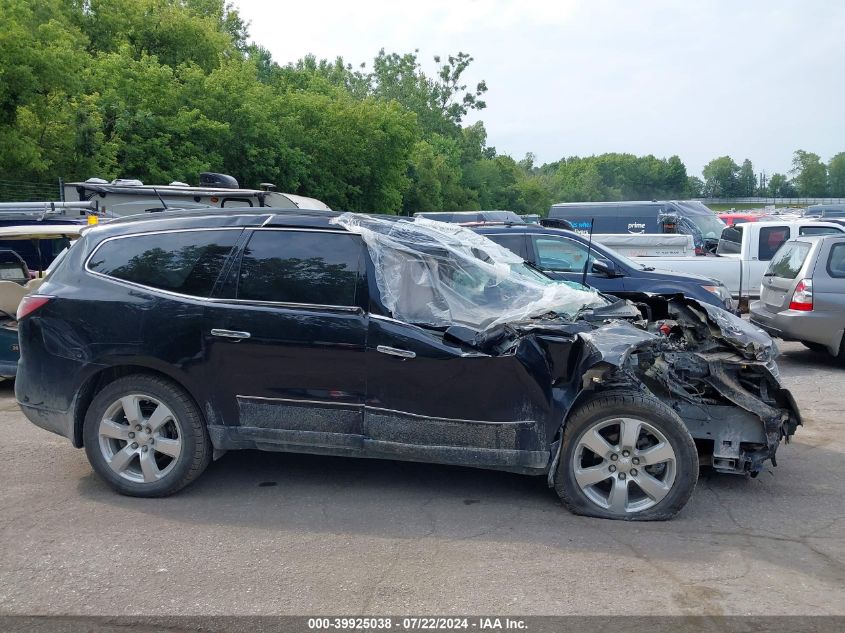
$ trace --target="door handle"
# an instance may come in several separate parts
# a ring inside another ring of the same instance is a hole
[[[404,359],[412,359],[416,357],[416,353],[412,351],[400,349],[382,345],[378,345],[376,350],[381,353],[397,357]]]
[[[222,329],[218,329],[214,328],[216,329],[211,329],[211,334],[212,336],[225,338],[237,340],[248,339],[252,335],[248,332],[242,331],[237,331]]]

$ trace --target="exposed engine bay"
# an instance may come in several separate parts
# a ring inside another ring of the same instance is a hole
[[[468,331],[462,328],[447,329],[447,335],[459,337],[476,348],[495,355],[514,353],[527,337],[534,337],[550,359],[552,384],[566,390],[565,380],[573,372],[555,369],[556,356],[563,339],[576,335],[583,345],[579,366],[583,373],[578,398],[589,392],[613,390],[645,391],[668,403],[683,419],[702,452],[702,462],[721,472],[758,474],[769,459],[776,465],[775,456],[780,440],[788,440],[802,421],[790,392],[781,386],[774,360],[778,350],[768,336],[742,320],[722,310],[681,297],[644,296],[640,304],[620,300],[607,306],[585,310],[573,321],[565,323],[554,317],[504,325],[466,338]],[[565,361],[571,361],[571,351],[567,348]]]

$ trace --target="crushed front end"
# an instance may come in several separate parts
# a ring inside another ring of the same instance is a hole
[[[503,247],[463,227],[427,220],[411,221],[345,213],[332,221],[362,236],[372,258],[381,301],[394,319],[420,326],[430,333],[464,349],[467,355],[488,358],[513,357],[523,364],[541,398],[523,411],[513,413],[521,419],[542,419],[537,442],[551,449],[551,474],[568,414],[600,391],[645,392],[670,405],[684,422],[699,449],[701,460],[720,472],[759,474],[767,460],[774,462],[779,443],[793,434],[801,419],[791,394],[780,384],[774,359],[778,350],[768,335],[724,310],[679,296],[643,295],[632,301],[615,300],[578,284],[556,282],[528,267],[520,258]]]
[[[790,392],[781,385],[774,359],[778,352],[774,343],[766,334],[727,312],[689,299],[648,297],[650,320],[637,323],[613,321],[581,335],[593,355],[602,357],[596,366],[604,368],[600,375],[592,375],[593,388],[627,381],[632,388],[645,389],[672,407],[684,421],[700,449],[703,463],[708,463],[719,472],[759,474],[768,459],[776,466],[776,453],[781,440],[787,441],[801,423],[800,415]],[[585,317],[596,318],[594,310]]]

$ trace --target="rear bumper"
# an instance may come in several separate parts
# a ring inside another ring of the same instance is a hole
[[[18,399],[18,403],[26,417],[34,424],[39,427],[67,438],[72,439],[73,424],[72,417],[68,412],[57,411],[44,407],[21,403]]]
[[[823,313],[810,311],[785,310],[778,312],[771,312],[761,299],[751,304],[750,322],[773,336],[789,341],[803,341],[815,343],[825,346],[832,355],[838,354],[843,335],[843,329],[835,327],[831,322],[829,315]]]

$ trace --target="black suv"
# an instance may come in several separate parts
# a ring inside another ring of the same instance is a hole
[[[256,449],[436,462],[545,475],[568,507],[577,512],[610,518],[659,519],[673,516],[689,498],[697,479],[700,453],[720,471],[757,473],[799,421],[790,395],[777,381],[770,338],[721,310],[678,298],[650,308],[657,318],[646,325],[633,303],[607,301],[595,292],[548,280],[502,247],[460,226],[346,214],[261,210],[164,212],[154,219],[117,220],[85,232],[35,294],[27,296],[19,310],[21,353],[15,393],[29,420],[84,447],[95,471],[120,493],[138,496],[168,496],[194,480],[212,459],[231,449]]]

